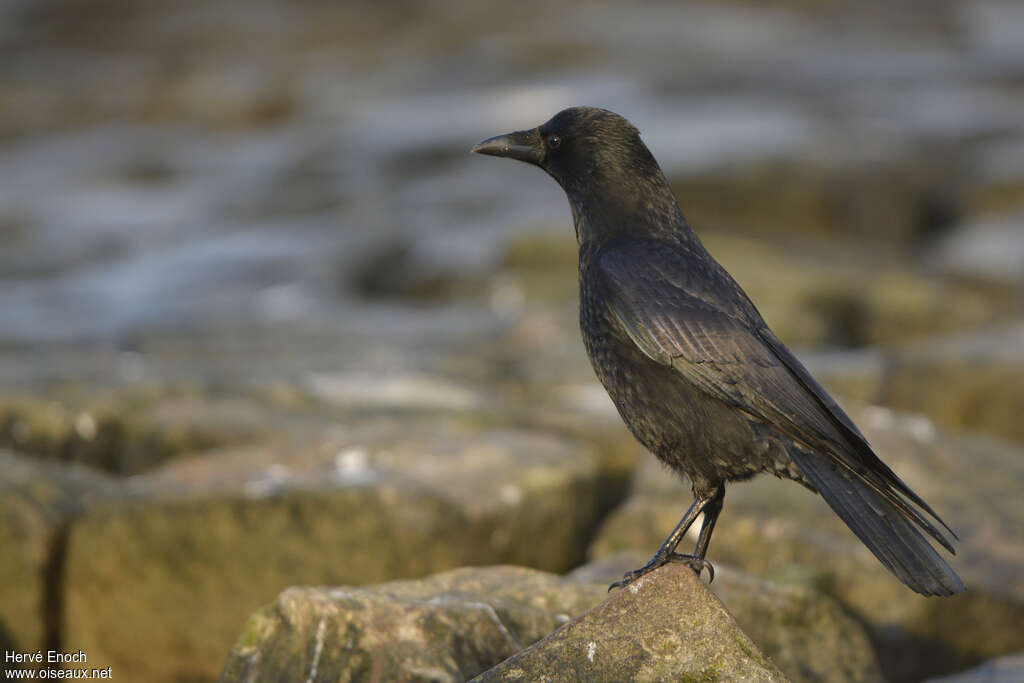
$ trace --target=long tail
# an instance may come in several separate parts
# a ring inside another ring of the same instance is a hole
[[[921,594],[947,596],[965,591],[966,587],[960,578],[911,522],[907,515],[854,473],[841,467],[828,458],[794,449],[789,454],[824,499],[858,537],[887,568],[908,587]]]

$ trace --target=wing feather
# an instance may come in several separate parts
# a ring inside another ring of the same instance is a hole
[[[672,368],[708,394],[738,408],[755,419],[770,424],[820,457],[824,456],[885,499],[952,553],[952,544],[914,506],[919,507],[949,531],[937,514],[874,454],[867,441],[849,417],[767,327],[759,313],[721,267],[660,243],[635,241],[603,250],[596,262],[612,315],[635,345],[649,358]]]

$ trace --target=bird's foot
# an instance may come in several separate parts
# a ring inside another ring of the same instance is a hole
[[[709,583],[713,581],[715,575],[713,565],[706,559],[691,555],[672,552],[665,555],[656,555],[641,568],[627,572],[620,581],[612,583],[608,589],[623,588],[636,580],[670,562],[677,562],[685,564],[693,570],[699,577],[704,569],[708,569]]]
[[[711,562],[703,558],[692,555],[676,553],[672,553],[669,561],[676,562],[680,562],[688,566],[700,577],[705,568],[709,576],[708,583],[712,583],[715,576],[715,571]]]

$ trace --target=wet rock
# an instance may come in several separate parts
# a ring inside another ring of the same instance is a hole
[[[950,599],[924,598],[911,592],[891,576],[818,497],[792,483],[765,476],[728,487],[726,508],[717,526],[710,553],[712,559],[735,566],[756,575],[813,586],[833,596],[867,626],[887,680],[908,681],[953,671],[1024,647],[1024,637],[1017,626],[1024,617],[1024,594],[1018,577],[1024,564],[1024,549],[1015,530],[1024,525],[1024,509],[1016,492],[1024,473],[1024,459],[1018,446],[986,439],[940,433],[925,419],[904,417],[876,409],[855,417],[883,459],[942,515],[960,535],[959,554],[950,561],[968,584],[967,593]],[[633,496],[607,520],[590,551],[597,558],[629,547],[653,552],[678,520],[690,499],[690,492],[650,458],[642,467]]]
[[[944,677],[931,679],[926,683],[999,683],[1024,680],[1024,652],[992,660],[970,670]]]
[[[478,681],[540,680],[553,681],[592,680],[740,680],[777,681],[786,679],[770,660],[762,654],[721,603],[688,568],[678,565],[668,565],[616,592],[598,605],[545,638],[478,677]]]
[[[66,576],[66,640],[135,680],[212,677],[246,615],[289,585],[362,584],[402,577],[420,576],[455,566],[508,562],[561,572],[579,563],[596,522],[599,478],[596,453],[578,441],[541,432],[481,428],[468,421],[364,420],[356,427],[335,427],[320,442],[283,442],[241,447],[177,461],[125,482],[126,497],[94,505],[70,530]]]
[[[843,683],[883,681],[877,658],[865,630],[832,599],[809,587],[772,582],[757,578],[721,564],[716,564],[715,579],[708,587],[725,605],[742,629],[767,656],[794,682],[828,682]],[[572,572],[569,576],[578,582],[604,584],[618,580],[627,571],[644,565],[650,554],[637,551],[625,551],[591,563]]]

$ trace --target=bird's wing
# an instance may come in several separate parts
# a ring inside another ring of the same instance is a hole
[[[612,315],[635,345],[648,357],[674,369],[705,392],[770,425],[865,483],[952,552],[949,542],[910,502],[926,511],[948,530],[932,509],[875,455],[852,421],[800,363],[771,332],[740,289],[717,263],[696,259],[668,244],[635,242],[604,249],[597,259],[598,275]]]

